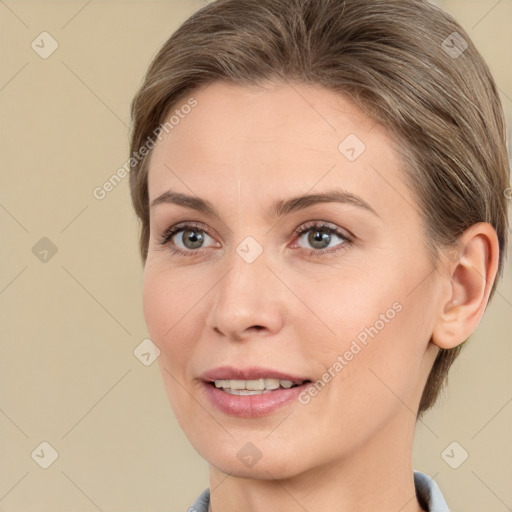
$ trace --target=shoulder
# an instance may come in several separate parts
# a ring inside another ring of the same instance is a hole
[[[187,512],[207,512],[209,504],[210,496],[210,489],[208,488],[201,493],[192,506],[187,509]]]
[[[419,471],[414,470],[414,482],[418,499],[421,505],[429,512],[450,512],[450,511],[438,485],[431,477]]]

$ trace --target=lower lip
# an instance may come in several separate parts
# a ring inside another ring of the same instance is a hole
[[[250,395],[236,395],[225,392],[211,384],[203,381],[202,384],[208,398],[218,409],[227,414],[235,416],[248,418],[263,416],[269,414],[291,402],[295,401],[302,391],[303,392],[311,382],[302,385],[287,389],[281,388],[265,393]]]

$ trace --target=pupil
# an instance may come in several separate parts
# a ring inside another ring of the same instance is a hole
[[[186,246],[189,241],[192,245],[187,247],[190,248],[195,248],[199,247],[202,243],[203,239],[202,235],[197,236],[197,231],[190,230],[186,230],[188,231],[185,231],[186,236],[185,237],[185,244]]]
[[[320,248],[321,248],[325,247],[325,245],[322,247],[322,242],[326,241],[328,246],[330,239],[330,235],[324,231],[319,230],[315,230],[317,231],[311,232],[309,241],[313,247]],[[318,247],[318,244],[320,244],[320,247]]]

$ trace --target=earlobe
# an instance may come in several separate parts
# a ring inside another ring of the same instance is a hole
[[[440,262],[446,271],[442,274],[447,280],[447,284],[450,292],[447,297],[440,305],[440,313],[435,325],[432,335],[432,342],[439,347],[445,349],[450,349],[466,341],[474,332],[479,324],[487,305],[491,289],[497,274],[499,258],[499,244],[496,232],[490,224],[481,222],[473,225],[462,234],[458,241],[458,251],[450,250]]]

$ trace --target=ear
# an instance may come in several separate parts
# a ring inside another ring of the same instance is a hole
[[[440,348],[447,349],[455,347],[468,339],[478,326],[488,303],[490,292],[497,274],[499,258],[499,242],[495,229],[488,223],[481,222],[473,225],[464,232],[459,238],[456,247],[444,252],[441,263],[442,275],[446,282],[446,291],[445,296],[440,306],[440,312],[435,324],[432,336],[432,342]]]

